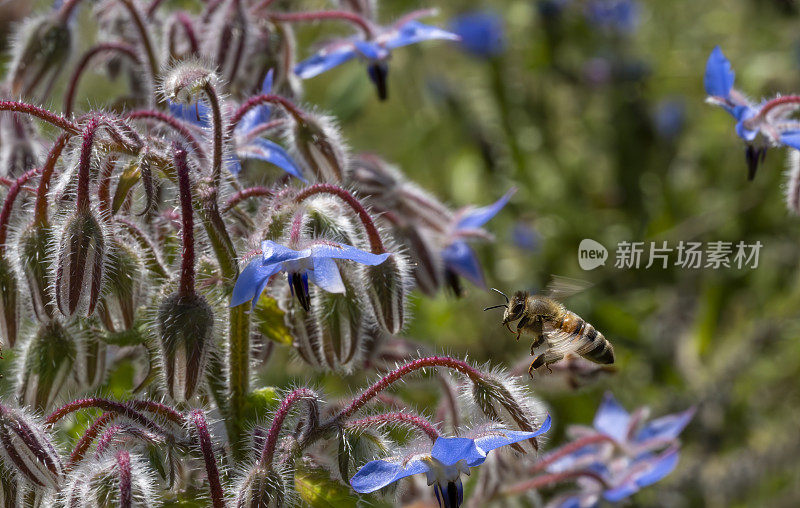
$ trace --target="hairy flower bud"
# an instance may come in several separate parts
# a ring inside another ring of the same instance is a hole
[[[80,386],[85,389],[90,389],[96,387],[103,381],[106,369],[106,361],[107,347],[106,343],[89,331],[84,337],[77,341],[75,377]]]
[[[105,327],[112,332],[128,331],[133,325],[136,311],[142,291],[142,282],[143,272],[141,263],[135,251],[121,243],[114,241],[114,248],[110,250],[108,258],[107,277],[107,291],[99,303],[98,308],[98,314]]]
[[[22,478],[36,486],[56,489],[60,484],[64,475],[64,469],[59,455],[53,445],[51,440],[40,423],[22,410],[13,408],[0,404],[0,456],[5,467],[17,473],[18,478]]]
[[[328,369],[335,371],[350,370],[358,359],[363,349],[363,343],[366,336],[366,328],[375,320],[362,307],[357,295],[363,294],[363,289],[357,283],[354,273],[350,270],[342,270],[341,275],[346,289],[346,293],[330,293],[315,287],[312,299],[312,312],[316,319],[320,335],[319,362]]]
[[[218,80],[216,74],[200,61],[194,60],[185,60],[178,63],[167,72],[163,82],[163,88],[162,92],[164,96],[173,102],[188,104],[192,102],[194,97],[199,93],[208,85],[215,86]]]
[[[256,465],[241,482],[237,490],[235,507],[240,508],[258,507],[263,508],[277,508],[292,505],[288,502],[291,494],[286,478],[279,472],[272,469],[266,469]]]
[[[309,170],[307,174],[314,174],[317,180],[323,182],[342,182],[345,178],[347,167],[347,156],[345,146],[338,129],[330,118],[322,116],[311,117],[307,115],[305,119],[295,123],[292,139],[295,149]]]
[[[120,449],[85,462],[76,470],[71,472],[62,493],[63,505],[76,508],[152,506],[156,505],[155,479],[146,465],[146,460],[138,455],[130,453],[126,450]]]
[[[0,253],[0,341],[4,347],[13,347],[17,338],[20,313],[19,294],[17,281],[12,264],[4,253]]]
[[[99,299],[103,282],[107,243],[101,224],[90,209],[76,211],[64,224],[57,259],[55,287],[57,306],[63,315],[69,317],[78,314],[88,317],[92,314]]]
[[[71,31],[67,21],[54,15],[32,18],[22,27],[17,35],[15,57],[10,70],[12,93],[16,95],[28,95],[43,82],[45,87],[49,87],[65,64],[69,57],[72,41]]]
[[[410,284],[408,280],[406,260],[398,254],[394,254],[379,265],[369,266],[363,266],[366,282],[367,296],[378,323],[385,331],[391,334],[396,334],[402,329],[404,321],[406,299]]]
[[[21,404],[33,407],[38,410],[45,410],[51,407],[72,373],[77,354],[77,347],[75,339],[70,332],[59,322],[54,320],[41,325],[35,335],[30,339],[21,358],[20,380],[18,385],[17,394]]]
[[[29,119],[17,114],[0,116],[0,136],[3,140],[0,144],[0,175],[10,178],[15,178],[35,167],[39,162],[39,150],[36,142],[33,138],[33,127]]]
[[[21,269],[27,284],[34,312],[40,322],[45,322],[52,318],[53,314],[51,294],[49,290],[50,286],[50,276],[48,259],[50,250],[55,242],[55,236],[52,229],[45,225],[33,224],[20,235],[18,247],[19,260]]]
[[[194,394],[206,368],[209,352],[213,343],[214,313],[204,297],[196,293],[186,294],[176,292],[164,299],[158,310],[158,318],[159,343],[168,395],[177,402],[182,402],[190,399]]]
[[[285,311],[284,318],[285,323],[291,334],[294,339],[293,347],[302,359],[308,364],[315,368],[322,368],[321,357],[321,334],[319,324],[312,314],[306,311],[299,305],[292,305],[293,299],[288,293],[278,301],[281,309]]]

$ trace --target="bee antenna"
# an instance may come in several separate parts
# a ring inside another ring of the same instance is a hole
[[[482,309],[485,311],[498,308],[508,308],[507,305],[503,304],[499,305],[497,305],[489,307]]]
[[[491,290],[496,292],[503,296],[505,298],[506,302],[506,304],[510,303],[509,298],[506,294],[499,290],[495,288],[491,288]]]

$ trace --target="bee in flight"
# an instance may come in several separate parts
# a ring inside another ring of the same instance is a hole
[[[557,278],[548,288],[547,295],[530,294],[526,291],[517,291],[511,299],[499,290],[492,288],[506,299],[506,303],[483,309],[505,308],[502,324],[519,338],[522,333],[533,336],[530,355],[534,357],[527,373],[533,378],[533,372],[543,366],[547,367],[563,359],[568,355],[575,354],[599,364],[614,364],[614,353],[612,344],[590,324],[568,309],[553,296],[560,292],[566,294],[575,288],[566,287],[565,279]],[[512,330],[510,325],[516,321],[516,330]]]

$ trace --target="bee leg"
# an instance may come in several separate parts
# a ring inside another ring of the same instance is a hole
[[[544,364],[544,353],[543,353],[539,355],[531,362],[528,372],[530,377],[533,378],[533,372]]]
[[[527,326],[528,321],[528,317],[524,317],[518,321],[516,329],[516,340],[519,341],[520,336],[522,332],[523,327]]]

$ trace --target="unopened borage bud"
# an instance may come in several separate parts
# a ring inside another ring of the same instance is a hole
[[[79,314],[88,317],[93,313],[100,296],[103,282],[105,257],[107,248],[104,230],[92,210],[87,208],[77,210],[64,224],[58,252],[55,285],[57,307],[64,316],[69,317]]]
[[[48,261],[51,245],[55,244],[55,236],[51,227],[43,224],[33,224],[20,235],[18,243],[19,261],[21,270],[27,283],[31,301],[36,318],[41,322],[45,322],[53,317],[53,303],[50,288],[50,265]]]
[[[11,262],[4,253],[0,253],[0,341],[3,347],[13,347],[16,341],[18,332],[18,319],[20,315],[20,311],[19,294],[17,280]]]
[[[163,95],[171,101],[184,104],[188,104],[192,102],[195,96],[199,93],[207,86],[215,86],[218,79],[215,73],[198,60],[189,60],[180,62],[176,65],[167,73],[163,83]]]
[[[397,254],[392,254],[383,264],[363,267],[366,281],[367,295],[378,323],[385,331],[391,334],[397,333],[403,328],[406,298],[410,282],[407,280],[408,276],[405,259]]]
[[[68,329],[56,319],[47,323],[40,325],[38,330],[28,343],[21,358],[20,381],[17,392],[20,403],[38,410],[46,410],[51,407],[58,396],[64,389],[68,380],[72,374],[77,354],[77,347],[75,339]]]
[[[18,33],[18,45],[9,74],[12,78],[12,90],[14,95],[28,94],[41,83],[46,83],[54,79],[61,69],[68,58],[72,44],[72,37],[69,23],[58,16],[52,15],[32,19],[21,27]]]
[[[64,475],[64,468],[60,458],[43,426],[25,411],[0,404],[0,457],[5,470],[17,472],[18,477],[28,482],[34,487],[57,488],[62,482]]]
[[[168,394],[176,403],[188,400],[193,396],[204,373],[213,339],[214,317],[213,311],[203,296],[195,293],[186,293],[176,292],[166,298],[158,309],[158,322],[159,342]]]

